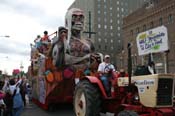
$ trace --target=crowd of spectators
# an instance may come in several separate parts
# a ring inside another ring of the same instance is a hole
[[[5,76],[2,78],[1,76],[0,83],[0,116],[20,116],[21,114],[21,113],[26,105],[26,99],[28,102],[28,100],[30,96],[31,90],[31,86],[30,86],[28,81],[25,75],[21,76]]]

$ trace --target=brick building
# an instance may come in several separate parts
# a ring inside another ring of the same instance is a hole
[[[140,56],[138,56],[138,52],[136,42],[136,38],[138,34],[138,33],[147,31],[147,30],[155,28],[164,25],[167,29],[168,31],[169,51],[160,53],[154,53],[153,56],[154,61],[156,65],[156,69],[158,73],[165,73],[163,72],[175,73],[175,46],[175,0],[151,0],[141,8],[137,10],[123,19],[123,31],[122,35],[124,39],[124,48],[123,50],[118,57],[119,62],[118,66],[126,68],[127,66],[127,46],[128,42],[132,43],[132,56],[133,70],[138,65],[143,65],[147,64],[148,60],[148,55]]]

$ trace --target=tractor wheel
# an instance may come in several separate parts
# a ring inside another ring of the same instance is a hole
[[[117,116],[139,116],[136,112],[127,110],[123,110],[125,111],[121,111]]]
[[[101,95],[99,90],[98,87],[95,86],[88,81],[86,80],[82,80],[84,81],[80,81],[77,85],[75,89],[74,96],[74,109],[76,116],[98,116],[100,112],[101,100]]]

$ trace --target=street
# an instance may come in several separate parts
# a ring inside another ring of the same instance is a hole
[[[73,106],[69,105],[63,105],[57,106],[57,108],[53,111],[46,111],[40,108],[36,105],[33,103],[29,103],[24,109],[23,114],[22,112],[21,116],[75,116],[73,110]]]
[[[38,107],[38,106],[31,102],[32,103],[27,104],[27,105],[24,109],[21,115],[22,116],[75,116],[73,109],[73,106],[69,104],[70,105],[63,105],[57,106],[57,108],[53,111],[46,111]],[[107,115],[100,113],[100,116],[114,116],[113,114],[107,113]]]

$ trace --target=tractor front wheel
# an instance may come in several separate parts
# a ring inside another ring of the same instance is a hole
[[[74,98],[74,108],[76,116],[98,116],[100,112],[101,100],[101,95],[99,90],[98,87],[92,84],[88,81],[86,80],[82,80],[84,81],[80,81],[77,85],[75,89]]]

